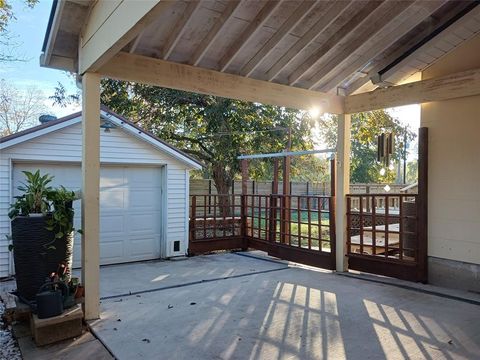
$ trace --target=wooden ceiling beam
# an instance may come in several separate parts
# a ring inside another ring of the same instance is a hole
[[[344,109],[343,102],[343,97],[259,80],[253,79],[212,70],[203,69],[198,67],[137,55],[121,52],[113,57],[109,62],[99,69],[99,73],[106,77],[126,81],[130,81],[187,91],[247,101],[307,110],[313,107],[319,108],[324,112],[336,114],[343,113]]]
[[[219,63],[219,70],[224,71],[231,63],[235,57],[244,47],[248,42],[255,34],[255,33],[261,29],[264,24],[270,17],[277,8],[282,4],[283,0],[274,0],[272,1],[268,1],[253,20],[234,42],[232,46],[227,50],[225,54],[221,59]]]
[[[217,37],[218,37],[230,18],[231,18],[235,10],[237,9],[241,2],[238,0],[227,1],[227,5],[224,11],[220,16],[215,22],[213,26],[205,37],[196,49],[189,63],[190,64],[195,66],[199,64],[203,57],[210,48]]]
[[[310,29],[281,57],[272,66],[267,72],[265,78],[268,80],[272,80],[286,67],[301,53],[301,51],[311,44],[321,33],[325,29],[334,22],[337,18],[346,8],[349,2],[336,1],[331,3],[330,7],[326,11]]]
[[[187,24],[192,17],[195,12],[198,8],[201,2],[199,1],[190,1],[185,9],[182,13],[181,17],[176,23],[168,37],[164,46],[160,57],[166,60],[168,59],[184,32]]]
[[[160,16],[166,12],[173,2],[156,0],[135,2],[126,0],[113,0],[109,1],[100,1],[94,2],[80,37],[80,41],[78,58],[79,74],[83,74],[87,71],[94,72],[133,40],[149,25]]]
[[[329,70],[328,75],[333,74],[326,82],[322,79],[326,78],[326,70],[322,70],[322,74],[315,76],[312,80],[311,88],[317,88],[323,91],[328,91],[336,87],[353,73],[358,71],[376,56],[398,40],[400,38],[418,25],[428,16],[443,5],[444,1],[418,1],[402,11],[398,11],[396,17],[394,12],[393,19],[377,32],[377,35],[373,36],[371,41],[364,42],[360,47],[356,46],[359,56],[345,67],[338,71],[344,62],[345,63],[356,53],[350,49],[346,49],[349,53],[341,54],[332,60],[334,66]]]
[[[290,16],[274,34],[255,55],[255,56],[248,61],[242,68],[240,72],[241,76],[250,76],[253,72],[271,52],[305,17],[314,6],[317,3],[313,1],[304,1]]]
[[[293,85],[320,61],[325,56],[329,53],[350,35],[355,33],[356,29],[368,19],[370,20],[372,14],[382,3],[378,1],[369,1],[366,5],[361,8],[350,20],[343,25],[341,29],[336,32],[327,40],[296,69],[289,77],[289,84]],[[353,5],[358,4],[354,2]]]
[[[377,89],[373,91],[345,97],[345,113],[349,114],[412,104],[416,104],[436,101],[440,101],[458,98],[479,95],[480,93],[480,69],[474,69],[432,79],[424,80],[382,89]]]

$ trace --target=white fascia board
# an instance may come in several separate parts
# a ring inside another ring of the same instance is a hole
[[[5,149],[18,144],[50,133],[67,127],[75,124],[81,121],[81,115],[72,119],[67,120],[54,125],[50,126],[13,138],[12,139],[2,143],[0,143],[0,150]]]

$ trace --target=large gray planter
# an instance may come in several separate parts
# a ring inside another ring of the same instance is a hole
[[[59,264],[66,263],[70,272],[72,263],[73,241],[73,234],[69,234],[63,238],[55,239],[54,233],[46,229],[46,224],[47,216],[35,214],[32,216],[20,216],[12,220],[12,231],[13,251],[17,286],[17,290],[20,297],[25,300],[30,301],[34,300],[39,288],[44,284],[46,280],[52,273],[57,271]]]

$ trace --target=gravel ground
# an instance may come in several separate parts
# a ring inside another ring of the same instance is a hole
[[[11,326],[4,323],[3,318],[3,314],[5,310],[5,307],[2,301],[0,299],[0,360],[22,360],[21,353],[17,342],[12,335]]]

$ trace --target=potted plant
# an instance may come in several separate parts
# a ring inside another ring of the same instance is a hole
[[[37,292],[51,274],[57,271],[58,264],[65,263],[69,269],[71,268],[73,244],[73,218],[74,212],[72,206],[73,201],[77,198],[75,192],[69,191],[63,187],[56,189],[49,186],[54,177],[47,174],[42,176],[38,170],[34,173],[25,171],[26,182],[17,188],[24,193],[15,197],[15,201],[12,205],[8,216],[12,219],[12,231],[11,238],[13,245],[13,250],[18,294],[23,300],[32,301]]]

